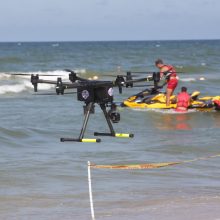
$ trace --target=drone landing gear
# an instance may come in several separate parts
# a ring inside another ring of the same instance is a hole
[[[69,141],[82,142],[101,142],[101,139],[97,138],[98,139],[86,139],[84,138],[84,134],[86,129],[90,114],[93,112],[94,106],[94,102],[90,102],[86,107],[85,115],[83,125],[80,133],[79,138],[61,138],[60,141],[63,142]],[[115,133],[109,116],[106,110],[106,105],[104,104],[99,104],[103,112],[109,128],[110,129],[110,133],[104,133],[94,132],[94,135],[97,136],[107,136],[118,137],[122,137],[127,138],[132,137],[135,135],[131,134]]]
[[[94,132],[94,135],[97,136],[107,136],[118,137],[122,137],[127,138],[135,136],[132,134],[114,133],[116,132],[114,130],[112,124],[110,120],[109,114],[107,113],[105,104],[100,104],[100,108],[101,108],[103,112],[109,128],[110,129],[110,133],[104,133]]]

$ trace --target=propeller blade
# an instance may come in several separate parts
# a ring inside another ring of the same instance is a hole
[[[31,95],[37,96],[46,95],[46,96],[49,95],[58,95],[54,93],[44,93],[36,94],[37,93]]]
[[[155,85],[134,85],[136,86],[132,86],[135,87],[151,87]]]
[[[100,76],[112,77],[123,76],[121,77],[126,77],[129,75],[122,74],[117,75],[109,74],[105,74]],[[139,75],[130,75],[132,77],[139,77]]]
[[[151,74],[159,72],[157,71],[127,71],[130,72],[132,75],[132,73],[143,74]],[[178,73],[185,73],[187,72],[177,71],[175,72]]]
[[[36,96],[41,95],[56,95],[57,97],[57,94],[55,93],[40,93],[36,94],[37,93],[31,95],[38,95]],[[75,94],[78,92],[66,92],[68,93],[64,93],[63,95],[70,94]]]
[[[16,73],[18,74],[14,73],[16,74],[10,74],[13,76],[30,76],[33,74],[28,74],[22,73],[24,74],[20,73],[22,74]],[[39,76],[59,76],[61,75],[47,74],[39,74]]]
[[[127,71],[131,73],[144,74],[153,74],[155,72],[151,71],[153,72],[149,71],[151,72],[143,71]]]
[[[65,69],[63,70],[67,72],[74,73],[75,75],[75,72],[73,70],[69,69]]]

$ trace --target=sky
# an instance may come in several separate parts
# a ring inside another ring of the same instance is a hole
[[[220,20],[220,0],[6,0],[1,0],[0,15],[0,42],[21,41],[106,41],[110,40],[114,41],[121,40],[171,40],[194,39],[220,39],[220,30],[219,26]]]

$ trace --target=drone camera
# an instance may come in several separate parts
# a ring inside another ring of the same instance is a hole
[[[108,115],[112,122],[114,123],[118,123],[120,120],[120,112],[119,114],[116,110],[116,106],[113,102],[109,111],[108,110]]]

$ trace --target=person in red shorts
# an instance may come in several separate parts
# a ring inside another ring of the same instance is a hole
[[[178,84],[178,79],[176,71],[174,67],[173,66],[164,64],[162,60],[160,59],[159,59],[155,61],[155,65],[160,71],[160,78],[165,77],[167,85],[166,94],[166,106],[169,106],[170,104],[170,98],[172,95],[174,91]]]
[[[182,87],[181,90],[181,91],[177,96],[177,106],[175,110],[178,112],[185,112],[187,111],[190,104],[190,100],[191,98],[189,94],[187,93],[187,89],[186,87]]]

